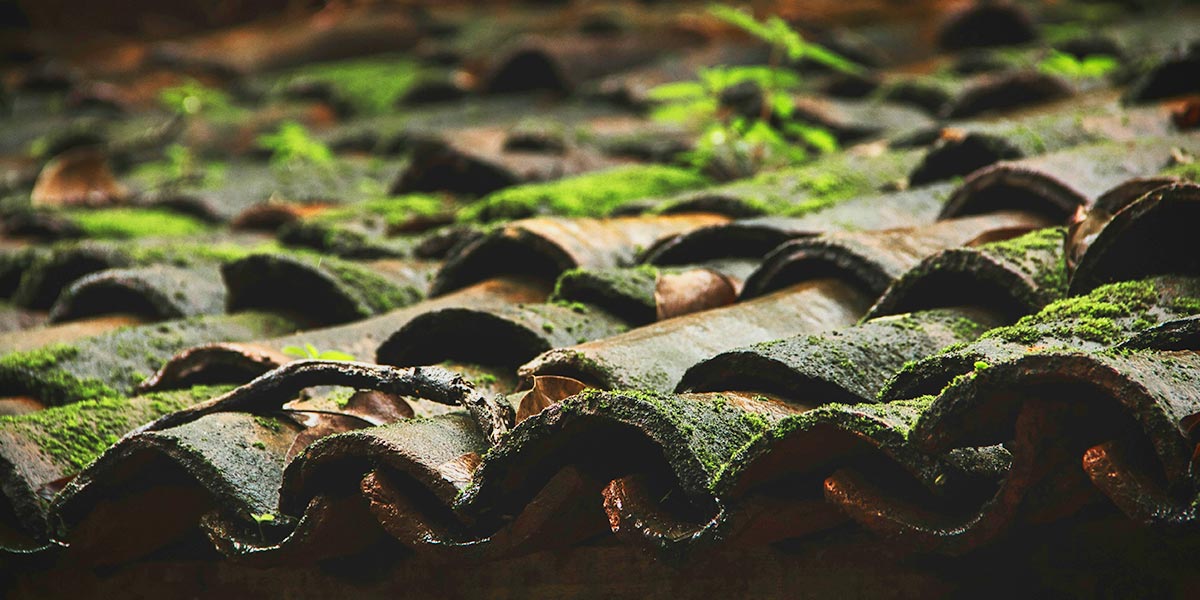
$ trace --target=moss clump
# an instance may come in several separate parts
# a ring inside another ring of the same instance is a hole
[[[411,304],[419,300],[422,295],[419,291],[409,286],[398,286],[375,274],[359,266],[342,261],[332,259],[323,261],[321,266],[354,292],[375,314]]]
[[[1163,170],[1162,174],[1176,177],[1193,182],[1200,182],[1200,160],[1193,160],[1192,162],[1180,163]]]
[[[276,433],[283,431],[283,426],[277,418],[258,415],[254,417],[254,421],[260,426],[267,430]]]
[[[72,212],[70,217],[88,237],[103,239],[130,239],[146,237],[184,237],[204,233],[210,229],[208,225],[192,217],[164,210],[132,208],[112,208]]]
[[[0,417],[0,431],[6,435],[27,439],[35,443],[42,454],[69,472],[77,472],[85,467],[122,436],[137,427],[164,415],[227,391],[228,387],[198,386],[186,391],[162,392],[131,399],[108,397],[78,402],[23,415]]]
[[[417,218],[424,217],[428,218],[447,214],[448,208],[444,199],[434,196],[418,194],[376,198],[323,212],[311,218],[309,222],[325,225],[335,225],[354,220],[375,222],[380,221],[387,227],[401,226]]]
[[[118,396],[113,389],[98,379],[77,377],[61,369],[55,368],[60,362],[78,357],[79,351],[74,345],[55,344],[35,350],[11,353],[0,357],[0,376],[9,390],[39,396],[43,401],[54,402],[64,399],[86,400]]]
[[[1127,328],[1118,323],[1117,319],[1139,319],[1150,322],[1144,315],[1158,301],[1158,292],[1151,281],[1130,281],[1103,286],[1084,296],[1072,297],[1052,303],[1036,314],[1024,317],[1014,325],[991,330],[983,335],[983,339],[996,338],[1015,343],[1030,344],[1047,337],[1066,339],[1076,338],[1103,344],[1115,344],[1123,338]]]
[[[654,295],[660,273],[658,268],[651,265],[640,265],[632,268],[592,269],[580,268],[567,270],[556,281],[555,288],[550,298],[551,302],[570,302],[580,300],[596,303],[614,299],[622,304],[632,303],[652,314],[655,310],[656,302]],[[584,308],[586,313],[586,305],[573,302],[571,307],[575,311],[575,303]]]
[[[1066,231],[1065,227],[1052,227],[1037,230],[1012,239],[981,245],[980,250],[997,256],[1015,265],[1023,265],[1032,272],[1032,278],[1043,292],[1054,297],[1065,296],[1068,284],[1064,250]]]
[[[606,216],[614,209],[630,201],[649,198],[708,185],[708,179],[694,171],[661,165],[634,165],[571,177],[551,182],[527,184],[494,192],[459,213],[459,220],[489,222],[498,220],[523,218],[538,215],[585,216]]]
[[[357,111],[370,114],[381,114],[392,110],[400,98],[419,80],[420,68],[411,61],[394,57],[360,59],[309,65],[285,74],[279,81],[280,88],[311,83],[328,85],[339,100],[346,102]]]

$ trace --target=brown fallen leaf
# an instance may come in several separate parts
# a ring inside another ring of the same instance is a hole
[[[569,377],[547,375],[534,377],[533,386],[520,400],[516,416],[516,424],[539,413],[546,408],[580,392],[590,387],[580,381]]]
[[[115,179],[108,164],[108,157],[101,149],[93,147],[72,148],[57,156],[46,164],[40,172],[31,195],[33,206],[85,206],[94,207],[121,205],[128,195],[127,189]]]

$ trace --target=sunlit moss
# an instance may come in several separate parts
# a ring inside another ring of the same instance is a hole
[[[388,112],[417,80],[420,74],[419,67],[413,62],[397,58],[368,58],[308,65],[284,75],[279,82],[281,87],[311,82],[330,86],[338,98],[350,104],[355,110],[366,113],[376,114]]]
[[[492,221],[521,218],[544,214],[570,216],[605,216],[629,201],[652,198],[670,193],[696,188],[707,184],[709,180],[694,171],[661,165],[636,165],[611,169],[567,178],[552,182],[528,184],[498,191],[460,212],[460,220]]]
[[[203,233],[209,230],[208,225],[192,217],[160,209],[122,208],[113,208],[73,212],[70,216],[87,237],[102,239],[129,239],[145,237],[184,237]]]

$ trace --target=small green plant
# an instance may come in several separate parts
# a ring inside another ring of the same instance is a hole
[[[1089,55],[1081,59],[1070,54],[1055,50],[1048,56],[1038,63],[1038,68],[1044,73],[1078,79],[1099,78],[1107,75],[1118,67],[1118,62],[1114,57],[1107,55]]]
[[[843,72],[860,72],[862,67],[818,45],[808,42],[779,17],[773,16],[761,22],[742,10],[720,5],[711,5],[708,13],[770,44],[771,56],[768,66],[717,66],[698,70],[697,81],[678,82],[658,86],[650,91],[650,97],[661,103],[652,116],[658,120],[688,123],[701,130],[695,149],[683,157],[693,166],[727,176],[747,175],[762,167],[798,163],[808,158],[808,148],[823,152],[836,151],[837,141],[827,130],[805,124],[795,118],[794,92],[801,86],[801,77],[797,72],[780,66],[784,59],[792,63],[809,60]],[[762,91],[757,114],[741,114],[722,106],[721,96],[736,86],[754,87]]]
[[[180,85],[163,89],[159,95],[159,101],[165,108],[185,117],[204,114],[212,116],[230,115],[237,111],[226,93],[218,89],[208,87],[193,79],[189,79]]]
[[[143,180],[154,188],[165,188],[183,184],[191,184],[206,188],[216,187],[223,182],[227,165],[219,162],[204,163],[195,157],[189,148],[180,144],[172,144],[166,148],[164,160],[138,166],[134,176]]]
[[[347,353],[335,350],[330,350],[320,351],[312,343],[305,343],[303,347],[295,346],[287,346],[282,349],[284,354],[301,358],[340,361],[352,361],[356,360],[354,356]]]
[[[263,528],[263,523],[272,523],[276,520],[276,516],[271,513],[251,513],[251,517],[256,523],[260,538],[265,540],[265,536]]]
[[[274,168],[287,171],[316,167],[322,169],[331,170],[335,164],[334,154],[326,145],[314,138],[304,126],[294,121],[288,121],[281,124],[276,132],[260,135],[257,139],[258,145],[271,152],[271,164]]]

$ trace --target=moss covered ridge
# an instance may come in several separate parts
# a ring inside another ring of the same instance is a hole
[[[184,237],[209,232],[209,226],[196,218],[162,209],[142,208],[109,208],[83,211],[73,211],[69,216],[87,237],[97,239],[133,239],[147,237]]]
[[[1037,313],[1023,317],[1014,324],[989,330],[972,343],[960,343],[946,347],[937,355],[904,366],[879,395],[884,399],[901,397],[915,393],[934,393],[954,379],[978,370],[976,364],[994,365],[1029,354],[1095,352],[1115,347],[1145,332],[1200,314],[1200,279],[1174,276],[1160,276],[1142,280],[1121,282],[1100,286],[1088,294],[1055,301]]]
[[[0,431],[3,435],[27,439],[35,444],[40,452],[56,466],[68,473],[81,470],[121,437],[130,431],[163,415],[221,394],[230,388],[221,386],[197,386],[185,391],[159,392],[133,398],[105,396],[22,415],[0,417]]]
[[[691,170],[661,165],[629,165],[566,178],[551,182],[526,184],[494,192],[459,213],[459,220],[488,222],[506,219],[515,219],[541,215],[582,216],[605,216],[630,201],[652,198],[675,192],[701,187],[710,183],[705,177]]]
[[[758,415],[742,410],[722,394],[679,395],[631,390],[604,391],[588,389],[523,421],[485,455],[472,483],[459,496],[455,505],[470,510],[523,502],[529,499],[502,498],[502,482],[507,473],[524,470],[523,463],[539,455],[543,446],[550,444],[557,446],[562,439],[582,439],[570,434],[598,429],[636,435],[661,448],[663,456],[686,496],[698,508],[716,510],[715,500],[709,491],[709,482],[735,451],[768,426],[767,420]],[[596,447],[563,449],[555,453],[555,460],[565,466],[587,454],[611,462],[614,472],[636,469],[635,465],[621,463],[620,453],[615,451],[610,455],[596,455]],[[527,489],[520,492],[531,497],[534,490]]]

